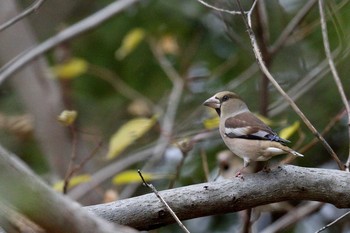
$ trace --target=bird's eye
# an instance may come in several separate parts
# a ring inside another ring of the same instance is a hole
[[[222,102],[224,102],[228,100],[229,98],[230,97],[226,95],[222,97]]]

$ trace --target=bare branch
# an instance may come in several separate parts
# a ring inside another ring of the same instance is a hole
[[[252,5],[252,6],[248,12],[247,13],[247,17],[249,26],[252,27],[251,19],[252,17],[251,16],[255,7],[257,3],[257,0],[255,0]]]
[[[82,209],[80,205],[63,196],[55,192],[35,175],[28,167],[15,156],[8,152],[0,146],[0,196],[1,202],[8,203],[11,207],[15,208],[18,213],[22,214],[35,223],[47,232],[55,233],[68,232],[74,233],[85,232],[89,232],[93,233],[98,232],[136,232],[133,230],[120,226],[118,228],[107,222],[90,214]],[[25,198],[22,197],[24,193]]]
[[[234,15],[238,15],[242,13],[239,11],[232,11],[220,8],[214,6],[209,4],[206,2],[202,0],[196,0],[200,3],[207,7],[220,12],[228,13]],[[246,11],[245,13],[247,13]]]
[[[98,26],[105,21],[112,17],[139,1],[140,0],[120,0],[112,3],[106,7],[90,16],[67,28],[56,35],[48,39],[37,46],[30,50],[22,56],[15,60],[10,62],[13,64],[8,65],[4,65],[5,68],[0,69],[0,84],[8,77],[14,73],[34,59],[51,49],[63,42],[66,41]]]
[[[104,182],[122,171],[126,168],[134,164],[145,160],[149,158],[152,154],[154,150],[154,146],[149,148],[141,150],[132,154],[127,155],[122,159],[110,164],[94,173],[91,178],[89,182],[79,185],[67,193],[72,199],[77,200],[85,196],[95,188],[100,185]]]
[[[350,214],[350,211],[347,212],[330,223],[323,227],[317,231],[315,232],[317,233],[321,232],[325,230],[339,221],[344,218],[348,215]]]
[[[125,82],[124,83],[123,79],[116,74],[110,70],[104,67],[93,64],[89,64],[88,69],[88,73],[93,75],[107,82],[119,93],[130,100],[141,99],[157,111],[158,110],[159,111],[157,106],[147,97],[145,96],[141,93],[134,89]]]
[[[36,0],[33,4],[24,11],[18,15],[11,19],[1,25],[0,26],[0,32],[14,24],[27,16],[35,11],[43,4],[45,0]]]
[[[161,122],[161,126],[162,134],[159,139],[154,153],[158,155],[158,157],[162,155],[168,144],[170,140],[169,140],[172,134],[175,120],[176,113],[181,99],[184,85],[184,81],[178,72],[174,68],[169,61],[164,55],[159,46],[157,46],[155,41],[151,40],[150,45],[152,51],[160,66],[171,82],[173,86],[170,95],[169,95],[167,107],[163,117],[163,121]],[[151,166],[152,162],[148,165]],[[157,158],[154,159],[157,160]]]
[[[347,113],[348,117],[348,131],[349,141],[350,139],[350,107],[342,84],[336,68],[333,60],[329,42],[328,35],[327,25],[324,10],[324,4],[323,0],[319,0],[319,7],[320,17],[322,32],[324,46],[326,55],[334,80],[336,84]],[[345,165],[346,166],[346,170],[349,171],[350,161],[350,140],[349,143],[349,152],[347,161]]]
[[[294,17],[285,28],[273,45],[271,46],[269,50],[271,54],[273,54],[277,52],[284,44],[289,37],[293,32],[295,29],[305,17],[316,3],[318,1],[316,0],[311,0],[306,2],[306,3]]]
[[[286,229],[287,228],[293,224],[294,224],[300,220],[319,210],[324,204],[325,203],[317,202],[310,202],[308,203],[304,203],[299,207],[294,208],[296,209],[291,210],[286,214],[270,225],[264,229],[259,233],[266,233],[279,232]]]
[[[98,144],[88,156],[82,160],[79,164],[75,165],[75,155],[74,157],[72,156],[71,160],[64,179],[63,193],[66,194],[69,186],[69,183],[71,179],[86,163],[92,159],[92,158],[102,146],[102,142],[101,140]]]
[[[186,227],[184,225],[179,219],[177,216],[164,199],[159,193],[153,185],[146,182],[144,179],[140,170],[138,170],[138,174],[139,174],[142,180],[144,185],[152,190],[159,200],[163,203],[166,208],[170,213],[176,221],[181,228],[182,228],[184,232],[190,233]]]
[[[254,53],[258,63],[262,71],[270,81],[280,93],[287,101],[293,109],[299,116],[310,130],[320,141],[332,157],[336,162],[339,168],[339,169],[344,170],[344,166],[342,162],[341,162],[336,154],[323,137],[316,129],[304,114],[295,103],[287,94],[273,77],[265,65],[263,60],[261,54],[260,50],[256,41],[254,33],[252,29],[249,25],[247,21],[246,17],[243,13],[242,16],[242,17],[247,28],[248,34],[250,38]],[[240,0],[236,0],[241,10],[242,14],[243,10],[240,4]]]
[[[142,169],[147,171],[148,169],[152,168],[157,161],[163,156],[166,149],[170,143],[173,132],[173,128],[177,111],[182,95],[184,86],[184,82],[182,78],[178,72],[174,68],[170,62],[165,56],[163,52],[156,42],[152,37],[149,41],[149,44],[154,56],[167,77],[172,83],[172,89],[170,93],[167,101],[167,105],[166,109],[164,113],[160,124],[161,134],[158,139],[154,148],[153,155],[147,162]],[[120,196],[124,198],[129,197],[139,184],[129,184],[128,189],[124,189]]]
[[[336,170],[313,168],[305,168],[289,165],[275,168],[268,172],[262,171],[258,173],[246,174],[243,181],[239,178],[214,182],[205,183],[161,191],[159,193],[167,202],[181,220],[190,219],[198,217],[220,214],[239,211],[261,205],[283,201],[292,200],[310,200],[330,203],[339,208],[350,208],[350,173],[342,171]],[[166,210],[162,203],[152,194],[147,194],[140,196],[109,203],[85,207],[89,210],[105,219],[121,224],[131,226],[140,230],[147,230],[152,229],[175,222],[173,218]]]

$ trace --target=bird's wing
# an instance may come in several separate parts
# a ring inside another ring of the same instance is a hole
[[[245,112],[229,118],[225,120],[225,133],[228,137],[233,138],[259,139],[265,140],[269,140],[284,143],[290,142],[289,141],[281,138],[269,127],[253,114],[249,112]]]

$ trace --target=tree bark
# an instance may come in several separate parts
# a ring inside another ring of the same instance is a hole
[[[23,105],[27,112],[33,116],[34,120],[34,131],[35,137],[42,152],[46,157],[51,169],[55,175],[63,177],[67,169],[70,158],[71,150],[71,140],[66,129],[57,122],[57,116],[64,108],[59,85],[53,78],[48,65],[44,58],[40,57],[14,75],[9,81],[13,88],[19,96]],[[0,35],[0,51],[0,62],[4,63],[12,59],[38,43],[33,32],[26,19],[22,20],[3,31]],[[10,18],[18,14],[19,10],[17,8],[14,0],[0,1],[0,23],[6,22]]]
[[[244,179],[238,178],[217,182],[212,182],[193,185],[159,192],[159,193],[165,200],[181,220],[190,219],[199,217],[239,211],[250,208],[271,203],[292,200],[310,200],[330,203],[339,208],[350,208],[350,173],[336,170],[313,168],[308,168],[286,165],[274,169],[269,172],[262,172],[244,175]],[[174,222],[174,220],[166,209],[153,193],[110,203],[85,207],[101,217],[110,221],[124,225],[127,225],[140,230],[147,230],[157,228]]]
[[[47,232],[54,233],[68,232],[71,233],[90,233],[101,232],[110,233],[121,232],[130,233],[136,231],[126,227],[111,224],[85,210],[77,203],[70,200],[62,195],[55,192],[32,173],[30,169],[15,156],[10,154],[0,146],[0,201],[5,203],[12,207],[18,212],[26,217],[35,223]]]

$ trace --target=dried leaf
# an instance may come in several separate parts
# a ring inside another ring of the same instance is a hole
[[[152,111],[150,107],[146,101],[142,99],[136,99],[132,101],[132,103],[128,106],[127,111],[132,115],[142,117],[149,116],[153,115],[151,113]]]
[[[179,47],[175,37],[171,35],[166,35],[162,37],[159,43],[163,52],[167,54],[170,54],[177,55],[179,51]]]
[[[287,127],[282,129],[279,134],[281,138],[287,139],[291,137],[300,127],[300,123],[301,122],[297,121],[295,122],[291,125]]]
[[[118,200],[118,197],[119,195],[117,191],[112,189],[108,189],[104,194],[103,203],[107,203],[112,202]]]
[[[68,189],[69,189],[83,183],[85,183],[91,180],[91,176],[87,174],[82,174],[84,175],[78,175],[71,178],[69,182]],[[59,192],[63,192],[64,182],[65,181],[61,180],[53,185],[53,189]]]
[[[156,115],[151,118],[136,118],[129,121],[122,126],[121,127],[111,138],[109,144],[109,149],[107,155],[107,159],[112,159],[116,157],[130,145],[134,142],[139,138],[144,135],[147,131],[153,127],[157,120],[157,119]]]
[[[134,28],[136,29],[131,30],[123,39],[121,47],[116,51],[115,55],[118,60],[122,60],[123,59],[135,49],[143,39],[145,36],[145,32],[144,30],[139,28]]]
[[[81,75],[86,72],[88,68],[88,64],[85,60],[78,58],[71,58],[71,59],[67,61],[62,64],[57,65],[52,68],[53,72],[58,78],[63,79],[72,79],[77,77]]]

